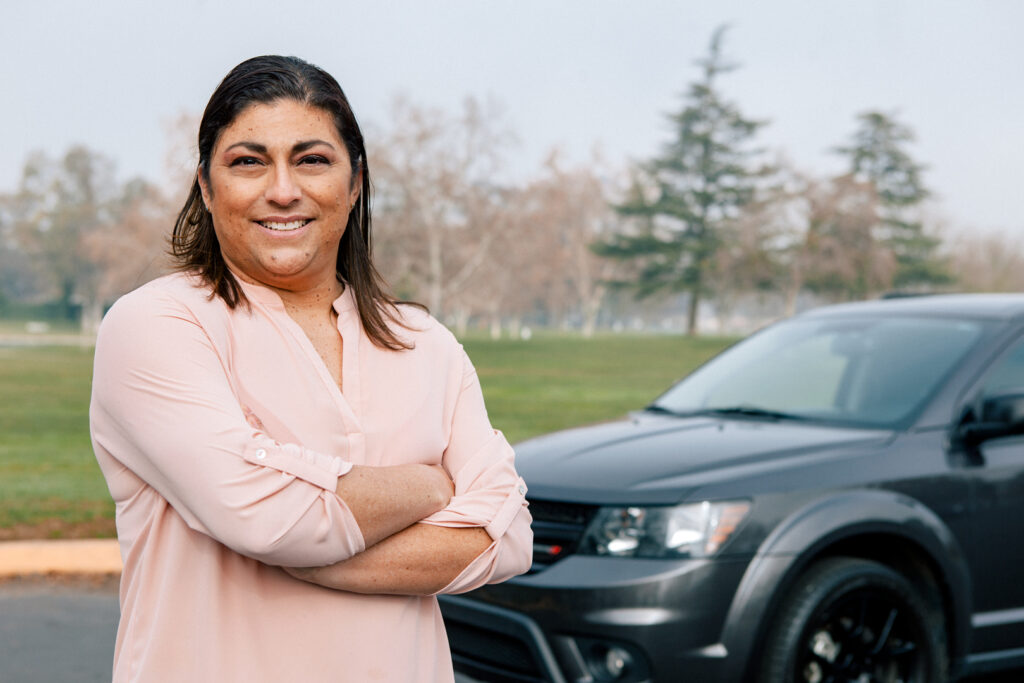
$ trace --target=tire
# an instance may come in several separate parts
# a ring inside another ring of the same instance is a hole
[[[941,610],[931,603],[902,575],[879,563],[853,558],[830,558],[813,565],[797,582],[782,604],[765,642],[759,677],[761,683],[942,683],[948,680],[948,662],[944,622]]]

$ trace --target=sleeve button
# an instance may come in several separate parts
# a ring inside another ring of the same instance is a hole
[[[256,454],[257,459],[261,460],[265,459],[267,454],[265,450],[263,449],[259,449]]]

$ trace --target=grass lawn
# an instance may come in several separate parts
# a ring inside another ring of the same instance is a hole
[[[0,348],[0,540],[14,538],[92,536],[113,536],[113,505],[92,453],[87,418],[93,349],[76,347],[39,347],[35,348]],[[463,341],[480,376],[492,423],[513,442],[553,430],[613,418],[645,405],[686,372],[727,345],[731,339],[689,339],[673,336],[606,336],[588,339],[540,334],[527,342],[473,338]]]
[[[677,336],[656,336],[611,335],[589,339],[561,336],[536,336],[529,341],[464,339],[464,345],[478,371],[492,423],[513,443],[529,437],[559,429],[610,419],[647,405],[678,379],[729,344],[732,340],[712,338],[689,339]]]
[[[79,347],[34,347],[30,348],[0,348],[0,539],[13,537],[63,535],[73,526],[72,535],[112,534],[113,506],[93,455],[88,432],[88,410],[92,356],[92,349]]]

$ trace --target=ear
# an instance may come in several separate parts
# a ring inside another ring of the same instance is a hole
[[[197,180],[201,191],[204,207],[209,211],[212,193],[211,193],[205,178],[202,167],[200,167],[197,172]]]
[[[350,211],[355,206],[361,192],[362,184],[362,165],[360,164],[358,171],[351,181],[351,188],[349,198]]]

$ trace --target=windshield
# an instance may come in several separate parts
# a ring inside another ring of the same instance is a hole
[[[854,426],[893,427],[914,415],[982,334],[981,322],[926,318],[880,318],[796,319],[772,326],[724,352],[669,390],[654,403],[652,409],[684,414],[716,412],[741,416],[835,421]]]

